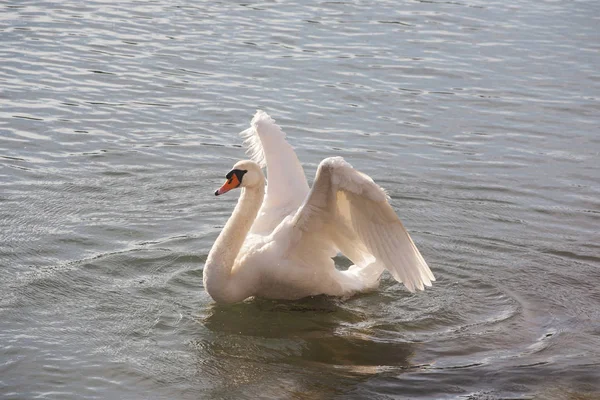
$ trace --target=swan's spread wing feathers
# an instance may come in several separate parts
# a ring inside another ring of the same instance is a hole
[[[285,139],[286,135],[268,114],[258,110],[251,122],[251,127],[240,134],[246,139],[244,143],[247,147],[249,156],[262,167],[266,167],[268,181],[265,199],[256,222],[252,229],[254,232],[271,230],[280,223],[282,219],[292,211],[298,208],[308,193],[309,189],[303,169],[293,149]]]
[[[332,241],[336,247],[356,264],[374,263],[388,269],[395,279],[404,283],[408,290],[423,289],[431,284],[435,279],[427,264],[389,203],[386,193],[367,176],[355,170],[340,157],[325,159],[320,165],[311,191],[292,222],[295,232],[293,246],[304,251],[303,241],[315,234],[324,235]]]

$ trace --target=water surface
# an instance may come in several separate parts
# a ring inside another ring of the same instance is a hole
[[[0,3],[0,398],[236,399],[421,398],[425,399],[590,398],[600,397],[600,135],[600,3],[593,1],[436,2],[432,1],[277,1],[253,2],[163,1],[29,1]],[[234,162],[244,157],[238,132],[246,128],[255,109],[267,110],[283,126],[311,181],[320,159],[341,155],[388,190],[394,206],[438,279],[434,287],[412,295],[385,274],[379,291],[347,300],[316,298],[293,302],[255,300],[232,306],[216,306],[202,289],[202,269],[210,248],[235,204],[236,194],[215,198],[213,194]]]

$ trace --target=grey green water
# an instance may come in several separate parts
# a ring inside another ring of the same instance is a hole
[[[30,1],[0,2],[0,399],[501,399],[591,399],[600,397],[600,5],[598,1],[263,1]],[[268,111],[286,131],[311,181],[320,159],[340,155],[388,189],[393,204],[439,280],[431,289],[412,295],[386,275],[378,292],[343,301],[319,297],[291,303],[255,300],[232,306],[216,306],[202,289],[202,270],[209,250],[236,202],[236,194],[215,198],[214,192],[233,163],[244,156],[238,136],[258,108]]]

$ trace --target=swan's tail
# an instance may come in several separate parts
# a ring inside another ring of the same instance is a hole
[[[345,271],[339,271],[346,278],[343,283],[345,291],[349,293],[355,293],[374,290],[378,288],[381,276],[385,268],[379,263],[374,261],[364,265],[352,265]]]

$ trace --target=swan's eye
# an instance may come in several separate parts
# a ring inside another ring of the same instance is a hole
[[[247,173],[247,170],[243,170],[235,169],[226,174],[226,180],[227,178],[229,184],[233,183],[234,178],[237,178],[237,185],[236,187],[240,185],[242,181],[244,174]]]

